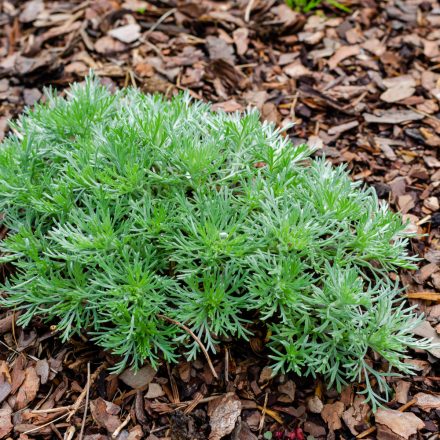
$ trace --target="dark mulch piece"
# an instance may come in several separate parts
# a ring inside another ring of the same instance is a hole
[[[155,0],[33,1],[4,0],[0,5],[0,139],[8,130],[7,121],[42,97],[42,87],[50,85],[63,90],[70,81],[80,80],[93,68],[110,87],[136,85],[146,92],[172,93],[187,89],[194,97],[212,101],[215,107],[227,111],[243,110],[249,104],[259,108],[264,118],[282,126],[295,123],[288,133],[294,143],[309,142],[335,164],[346,163],[355,180],[363,180],[374,187],[378,195],[404,214],[413,230],[425,235],[412,241],[413,250],[421,256],[420,271],[401,274],[409,300],[426,313],[426,324],[419,332],[436,336],[440,328],[440,213],[439,208],[440,186],[440,3],[432,0],[351,1],[351,15],[327,8],[323,13],[300,15],[276,0],[196,1]],[[437,354],[415,353],[409,361],[418,367],[418,376],[391,379],[397,392],[393,401],[375,419],[351,386],[339,394],[316,381],[288,375],[270,379],[263,335],[257,333],[249,345],[226,344],[213,360],[219,379],[215,380],[204,359],[162,367],[155,373],[147,368],[134,379],[129,372],[117,377],[109,372],[114,360],[82,338],[63,344],[49,328],[36,321],[33,329],[18,329],[12,312],[4,312],[0,320],[1,347],[0,380],[0,438],[108,439],[115,433],[118,439],[216,439],[227,433],[233,440],[252,440],[271,430],[275,438],[353,438],[361,432],[364,438],[403,439],[418,431],[419,438],[438,439],[440,415],[440,374]],[[406,414],[393,426],[397,407]],[[2,266],[2,277],[11,269]]]

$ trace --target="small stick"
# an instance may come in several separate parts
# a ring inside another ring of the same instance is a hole
[[[90,366],[90,362],[88,362],[87,365],[87,373],[86,394],[86,399],[83,417],[81,427],[80,433],[78,439],[78,440],[82,440],[83,438],[84,433],[87,414],[89,403],[90,387],[91,381]]]
[[[403,405],[399,408],[398,409],[399,412],[403,412],[407,409],[413,405],[417,403],[417,399],[412,399],[412,400]]]
[[[81,405],[88,391],[88,389],[91,385],[96,379],[103,370],[107,368],[108,364],[105,361],[101,366],[97,368],[97,369],[90,378],[90,384],[88,388],[86,385],[76,401],[73,405],[71,410],[69,411],[69,415],[67,421],[70,421]]]
[[[50,425],[51,430],[55,433],[56,437],[60,440],[64,440],[63,437],[60,432],[58,428],[58,427],[53,424]]]
[[[125,76],[124,84],[124,88],[127,88],[128,87],[129,79],[129,72],[127,69]]]
[[[66,432],[65,435],[65,440],[72,440],[73,437],[75,433],[75,426],[70,426]]]
[[[262,416],[260,420],[258,428],[259,434],[260,435],[261,435],[262,427],[263,429],[266,413],[267,404],[268,398],[268,394],[266,391],[265,395],[264,404],[262,410]]]
[[[356,436],[356,439],[361,439],[375,432],[376,430],[376,426],[373,426]]]
[[[127,426],[131,418],[130,414],[128,414],[128,415],[124,421],[119,425],[113,433],[112,436],[113,439],[116,439],[124,427]]]
[[[46,423],[42,425],[40,425],[36,427],[26,431],[22,434],[26,434],[37,431],[50,425],[59,420],[61,420],[67,416],[68,414],[69,413],[65,413],[57,418]]]
[[[16,334],[15,321],[16,321],[15,316],[15,312],[14,310],[12,317],[12,327],[11,327],[13,339],[16,345],[16,347],[18,347],[18,343],[16,338]]]
[[[84,363],[85,363],[87,359],[85,358],[81,358],[67,365],[66,366],[70,369],[74,370],[75,369],[79,366],[80,366]]]
[[[250,21],[250,17],[255,1],[256,0],[249,0],[249,1],[246,8],[244,18],[245,22],[249,22]]]
[[[39,361],[40,359],[32,355],[30,355],[26,353],[22,353],[9,346],[4,342],[1,340],[0,339],[0,344],[2,345],[9,350],[18,355],[23,354],[28,358],[35,361]],[[50,371],[54,373],[58,373],[55,369],[51,368],[50,367]]]
[[[165,425],[157,428],[155,428],[149,431],[151,433],[149,434],[155,433],[161,431],[165,429],[167,429],[171,426],[169,425]]]
[[[266,414],[272,418],[280,424],[283,424],[284,422],[277,412],[268,408],[265,409],[265,414]],[[261,412],[264,408],[259,405],[257,405],[257,409],[261,410]]]
[[[172,8],[163,14],[156,22],[145,34],[145,36],[149,36],[153,31],[157,29],[157,27],[171,15],[177,11],[177,8]]]
[[[208,353],[206,349],[200,339],[196,336],[192,330],[185,325],[175,320],[164,315],[158,314],[157,316],[162,319],[174,324],[181,328],[191,335],[192,338],[194,339],[201,349],[207,360],[209,366],[213,375],[218,380],[218,376],[215,370]]]
[[[176,403],[162,404],[164,403],[152,403],[151,406],[154,411],[162,412],[159,410],[165,406],[170,409],[165,412],[171,412],[178,409],[180,410],[185,407],[193,404],[195,400],[191,400],[191,401]],[[226,396],[230,393],[225,393],[227,394],[222,394],[214,395],[204,398],[197,402],[197,404],[203,403],[207,403],[213,400],[217,399],[222,396]]]
[[[415,377],[411,379],[414,381],[424,381],[426,379],[434,381],[440,381],[440,376],[425,376],[423,377]]]
[[[68,411],[72,409],[72,405],[68,405],[70,406],[63,406],[55,408],[45,409],[43,409],[29,410],[30,415],[31,414],[46,414],[59,412]]]
[[[50,388],[45,397],[40,401],[36,404],[35,409],[37,409],[41,408],[48,399],[52,392],[53,388],[53,384],[51,384]]]
[[[229,381],[229,377],[228,379],[229,373],[229,353],[228,348],[225,348],[225,382],[228,383]]]
[[[427,291],[421,291],[417,292],[410,292],[406,294],[407,298],[412,299],[419,299],[433,301],[440,301],[440,293]]]
[[[204,396],[203,395],[201,392],[197,392],[194,397],[194,399],[191,404],[190,403],[184,411],[183,410],[184,414],[187,414],[193,411],[198,404],[202,401]]]
[[[178,403],[180,402],[180,398],[178,388],[175,380],[171,370],[168,364],[167,365],[167,369],[170,380],[171,387],[172,393],[173,403]]]

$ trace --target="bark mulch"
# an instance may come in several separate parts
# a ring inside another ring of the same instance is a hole
[[[155,0],[17,1],[0,1],[0,139],[8,132],[8,120],[42,97],[42,87],[51,85],[62,91],[70,82],[82,79],[92,68],[109,87],[135,85],[146,92],[159,92],[169,95],[187,89],[195,97],[213,102],[215,108],[231,111],[242,110],[251,105],[259,108],[263,118],[282,126],[295,123],[287,132],[294,143],[309,142],[334,163],[346,163],[354,179],[365,181],[411,222],[409,227],[423,235],[410,244],[421,257],[420,268],[416,273],[401,273],[408,299],[427,315],[417,333],[440,340],[440,188],[440,3],[433,0],[350,1],[351,14],[326,7],[305,15],[295,12],[278,0]],[[54,330],[38,322],[24,330],[14,325],[16,316],[9,310],[0,315],[0,438],[87,439],[219,439],[225,436],[234,440],[271,439],[373,439],[398,440],[412,438],[439,439],[440,419],[440,350],[413,353],[408,361],[417,367],[417,377],[389,378],[396,392],[387,407],[374,414],[356,393],[363,385],[347,387],[341,394],[326,388],[321,381],[282,375],[271,379],[264,334],[257,331],[249,344],[226,342],[213,359],[217,380],[204,359],[162,367],[156,372],[147,366],[136,376],[129,370],[118,376],[109,371],[115,360],[82,337],[62,345]]]

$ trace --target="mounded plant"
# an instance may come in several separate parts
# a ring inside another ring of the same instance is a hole
[[[336,0],[285,0],[285,2],[290,8],[306,13],[311,11],[325,4],[346,12],[350,12],[350,8]]]
[[[119,369],[129,364],[139,367],[145,360],[155,365],[161,360],[176,362],[182,350],[192,359],[200,347],[174,320],[190,328],[212,352],[223,337],[248,338],[254,320],[267,322],[274,370],[315,376],[319,374],[338,389],[347,382],[364,381],[367,396],[376,403],[387,388],[385,378],[394,369],[410,374],[412,366],[404,361],[407,347],[428,347],[429,341],[414,339],[411,331],[420,321],[400,298],[398,286],[387,275],[397,268],[414,268],[414,258],[407,254],[408,237],[400,217],[378,201],[374,191],[350,180],[344,167],[335,168],[322,159],[312,160],[307,145],[295,146],[272,125],[260,122],[258,111],[231,115],[211,111],[209,105],[192,101],[186,93],[168,100],[129,88],[112,94],[91,76],[84,85],[74,84],[64,99],[48,90],[45,103],[37,104],[14,123],[13,133],[0,145],[0,221],[10,231],[0,245],[2,262],[12,262],[16,271],[5,283],[0,305],[21,311],[19,323],[26,326],[37,315],[55,323],[64,340],[85,329],[100,346],[120,356]],[[371,359],[373,351],[385,359],[390,368],[383,372]]]

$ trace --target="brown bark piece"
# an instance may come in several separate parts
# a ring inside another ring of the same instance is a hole
[[[228,394],[210,402],[208,406],[208,413],[210,420],[211,432],[209,436],[209,440],[219,440],[232,432],[234,428],[241,411],[241,400],[234,394]]]

